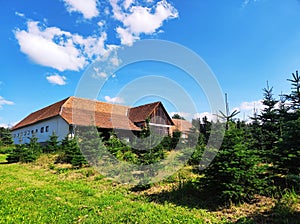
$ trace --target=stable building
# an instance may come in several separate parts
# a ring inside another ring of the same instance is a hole
[[[161,135],[171,134],[172,130],[174,130],[174,123],[168,114],[161,102],[156,102],[135,107],[130,107],[122,105],[118,105],[104,102],[71,96],[65,99],[48,106],[32,113],[19,122],[11,129],[13,139],[15,144],[25,144],[30,142],[30,138],[34,136],[38,138],[38,142],[42,143],[47,141],[52,133],[55,133],[60,141],[67,136],[73,136],[75,132],[76,126],[87,126],[92,125],[96,127],[103,135],[107,137],[111,131],[116,131],[126,133],[130,132],[136,135],[148,124],[152,130]]]

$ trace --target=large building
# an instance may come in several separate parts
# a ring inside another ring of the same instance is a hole
[[[167,134],[171,134],[171,131],[174,130],[174,123],[166,111],[161,102],[156,102],[135,107],[131,107],[113,104],[92,100],[75,97],[69,97],[65,99],[48,106],[32,113],[22,120],[11,129],[13,138],[15,144],[29,143],[31,137],[33,136],[37,137],[39,142],[46,142],[54,132],[58,137],[59,141],[69,135],[73,135],[76,128],[76,126],[82,126],[93,125],[97,127],[98,131],[105,135],[109,133],[113,130],[125,133],[128,132],[138,134],[147,123],[157,133],[162,135]]]

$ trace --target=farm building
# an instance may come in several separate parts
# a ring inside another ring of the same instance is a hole
[[[171,134],[172,130],[174,130],[174,123],[168,114],[161,102],[156,102],[135,107],[131,107],[107,103],[94,100],[80,98],[72,96],[41,109],[32,113],[19,122],[11,129],[13,138],[15,144],[29,143],[30,137],[34,136],[37,137],[39,142],[46,142],[51,134],[54,132],[58,137],[59,141],[68,136],[73,135],[76,126],[83,126],[92,125],[96,126],[99,132],[108,135],[112,130],[126,133],[127,132],[138,134],[146,124],[147,121],[150,127],[157,133],[162,135]]]

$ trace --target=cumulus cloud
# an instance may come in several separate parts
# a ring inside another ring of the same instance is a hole
[[[125,29],[121,27],[117,27],[116,31],[118,35],[119,39],[120,37],[121,43],[122,45],[126,45],[131,46],[135,40],[139,40],[140,39],[139,37],[134,35],[127,29]]]
[[[67,6],[67,10],[71,13],[72,12],[78,12],[82,14],[85,19],[91,19],[99,15],[99,12],[97,8],[98,1],[96,0],[63,0],[66,6]]]
[[[99,37],[91,36],[85,37],[62,30],[56,27],[44,27],[36,21],[29,21],[27,24],[27,30],[15,30],[15,36],[20,46],[20,50],[25,54],[33,61],[38,64],[56,69],[60,71],[69,70],[77,71],[83,68],[89,61],[98,57],[106,52],[105,47],[105,43],[107,36],[104,31]]]
[[[190,120],[191,116],[191,114],[187,112],[171,112],[170,114],[172,118],[175,114],[177,114],[186,119],[186,120]]]
[[[162,0],[154,4],[150,7],[138,5],[137,3],[131,0],[125,0],[123,5],[119,5],[118,0],[110,0],[111,5],[113,10],[113,15],[115,19],[121,22],[123,26],[117,28],[117,32],[122,44],[131,45],[134,41],[138,39],[141,34],[152,34],[159,30],[165,21],[171,19],[178,17],[178,11],[166,0]]]
[[[61,76],[57,74],[53,74],[55,75],[50,75],[45,78],[47,79],[49,83],[56,85],[66,85],[66,78],[65,76]]]
[[[201,112],[203,113],[198,113],[194,114],[193,118],[195,119],[199,119],[198,118],[202,120],[204,117],[207,117],[208,121],[214,121],[214,122],[218,120],[218,116],[215,114],[213,114],[209,112]]]
[[[239,105],[240,110],[247,110],[247,111],[251,110],[253,111],[254,109],[259,110],[261,110],[265,108],[265,107],[262,102],[262,100],[257,100],[259,101],[246,102],[242,102],[240,106]]]
[[[117,104],[124,103],[124,100],[120,97],[115,97],[105,96],[105,100],[110,103],[116,103]]]
[[[93,78],[100,79],[98,78],[103,79],[104,77],[104,79],[108,77],[108,75],[104,72],[99,70],[99,68],[95,67],[93,67],[94,73],[92,75]]]
[[[4,97],[0,96],[0,109],[2,109],[4,105],[14,105],[14,102],[10,101],[5,99]]]

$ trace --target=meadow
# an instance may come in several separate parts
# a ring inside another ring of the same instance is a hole
[[[299,197],[295,194],[290,192],[281,198],[281,202],[274,199],[260,196],[252,203],[216,208],[209,206],[209,202],[204,202],[191,185],[186,183],[194,178],[187,167],[164,182],[155,184],[149,188],[143,189],[138,189],[133,186],[121,184],[106,178],[90,167],[84,167],[80,169],[75,169],[65,164],[54,164],[55,154],[42,155],[35,163],[22,163],[6,164],[6,155],[0,154],[0,223],[272,223],[297,223],[299,219]]]

